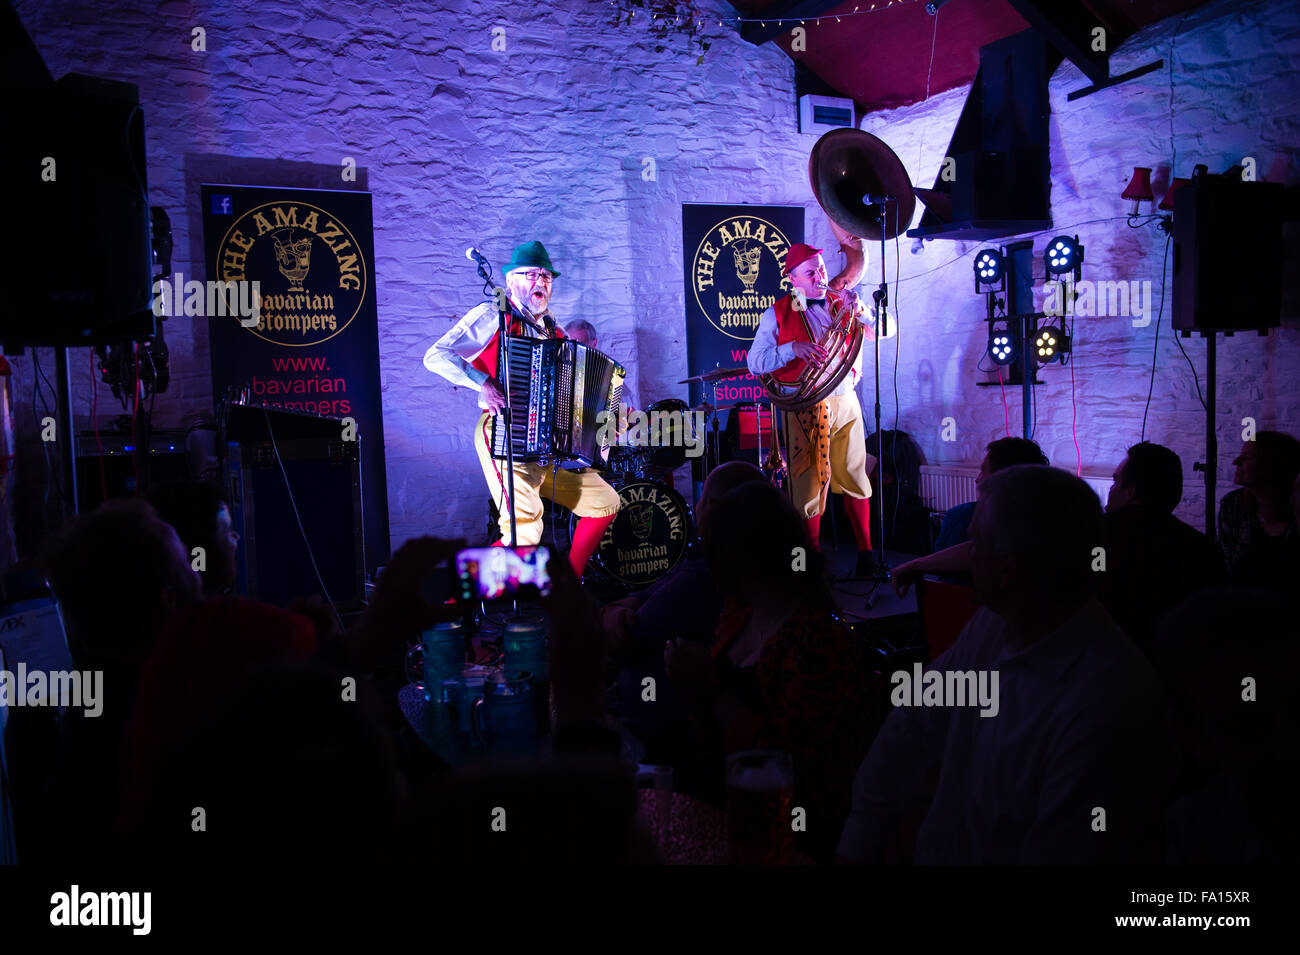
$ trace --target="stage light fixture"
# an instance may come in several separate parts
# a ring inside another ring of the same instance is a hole
[[[1007,366],[1013,364],[1017,359],[1017,347],[1015,338],[1008,328],[994,325],[990,329],[987,353],[996,365]]]
[[[1083,248],[1079,243],[1077,237],[1063,236],[1057,236],[1050,241],[1044,253],[1046,272],[1050,275],[1060,275],[1076,271],[1083,262]]]
[[[975,279],[977,292],[981,291],[981,286],[992,286],[998,284],[1002,279],[1005,273],[1005,264],[1002,254],[997,249],[984,249],[978,253],[974,262]]]
[[[1070,339],[1061,328],[1054,326],[1043,326],[1038,329],[1033,342],[1033,355],[1038,364],[1046,364],[1060,360],[1070,351]]]

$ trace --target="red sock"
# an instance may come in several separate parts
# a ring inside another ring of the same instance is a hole
[[[870,498],[854,498],[845,494],[844,501],[857,541],[859,551],[868,551],[872,550],[870,534]]]
[[[574,532],[569,557],[571,565],[580,580],[590,558],[598,548],[605,531],[617,515],[609,515],[604,517],[584,517],[579,520]]]
[[[816,515],[805,519],[806,526],[809,539],[814,549],[820,550],[820,542],[819,538],[820,532],[820,515]]]

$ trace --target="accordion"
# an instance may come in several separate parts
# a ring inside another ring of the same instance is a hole
[[[509,340],[509,360],[500,357],[502,387],[508,392],[513,419],[509,437],[515,461],[558,462],[562,468],[603,467],[607,460],[626,370],[603,353],[569,339],[539,339],[511,336]],[[506,433],[503,415],[492,416],[491,438],[492,456],[499,459],[507,458]]]

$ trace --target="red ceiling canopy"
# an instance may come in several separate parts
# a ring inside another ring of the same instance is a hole
[[[841,95],[852,97],[865,112],[919,102],[929,96],[971,82],[977,71],[981,46],[1031,27],[1008,0],[950,0],[942,5],[935,17],[926,12],[926,0],[875,0],[876,9],[871,12],[872,0],[853,0],[839,4],[801,0],[745,0],[732,3],[744,17],[803,18],[807,49],[793,52],[791,31],[797,24],[741,24],[741,35],[755,42],[773,41]],[[1202,0],[1040,0],[1037,5],[1054,17],[1068,5],[1105,27],[1110,52],[1139,27],[1202,4]]]

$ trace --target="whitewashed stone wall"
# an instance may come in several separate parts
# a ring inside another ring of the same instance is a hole
[[[542,239],[560,271],[552,306],[561,321],[583,316],[600,328],[603,348],[633,366],[643,401],[687,394],[675,381],[686,376],[680,209],[682,202],[803,204],[810,241],[834,249],[830,231],[808,192],[805,163],[815,136],[798,134],[792,63],[774,44],[754,49],[728,28],[710,28],[712,47],[701,64],[684,38],[658,53],[645,25],[615,26],[608,3],[521,4],[268,2],[120,4],[102,10],[59,0],[20,0],[15,7],[56,77],[74,70],[138,83],[146,116],[151,201],[171,210],[176,241],[173,268],[201,274],[197,173],[230,156],[285,164],[283,185],[320,185],[303,179],[355,157],[374,200],[381,363],[392,545],[422,533],[478,536],[483,528],[484,488],[470,440],[476,398],[422,369],[423,350],[478,299],[479,287],[463,249],[477,243],[500,265],[517,241]],[[1086,82],[1067,62],[1052,79],[1054,218],[1062,226],[1104,218],[1076,229],[1087,247],[1089,278],[1158,278],[1162,239],[1154,230],[1128,231],[1118,196],[1134,165],[1168,165],[1176,145],[1178,174],[1203,161],[1217,171],[1252,154],[1263,176],[1294,183],[1300,114],[1295,65],[1300,49],[1300,13],[1294,5],[1221,2],[1149,27],[1114,56],[1117,72],[1169,53],[1173,32],[1174,143],[1169,142],[1169,69],[1071,104],[1064,95]],[[981,300],[969,293],[973,246],[931,241],[918,255],[903,241],[898,426],[914,433],[931,463],[973,462],[1003,427],[998,391],[973,387],[984,342]],[[1075,368],[1079,441],[1086,471],[1107,471],[1138,434],[1155,326],[1080,322]],[[1246,414],[1265,426],[1300,428],[1299,333],[1291,328],[1267,339],[1239,336],[1220,349],[1222,472]],[[1178,449],[1188,468],[1188,520],[1199,512],[1199,492],[1189,467],[1199,457],[1201,418],[1189,372],[1166,327],[1161,339],[1149,437]],[[871,115],[863,125],[895,147],[918,186],[932,182],[967,91],[954,90],[920,105]],[[211,403],[205,328],[168,321],[174,384],[157,402],[156,425],[170,428]],[[1072,464],[1068,370],[1052,367],[1040,392],[1038,437],[1055,463]],[[21,429],[33,435],[31,354],[13,359]],[[85,350],[72,356],[78,428],[87,423],[91,401]],[[958,441],[940,441],[940,420],[948,414],[958,421]],[[100,385],[101,422],[120,410]],[[892,425],[895,407],[889,376],[884,387],[885,420]],[[207,53],[191,51],[192,29],[206,29]],[[505,27],[506,53],[492,51],[493,27]],[[656,160],[657,180],[641,179],[645,156]],[[1191,339],[1188,354],[1201,367],[1205,345]],[[1018,393],[1010,392],[1013,434],[1019,431]],[[258,181],[277,182],[273,163]],[[48,375],[54,359],[40,351]]]
[[[1071,366],[1050,365],[1039,372],[1036,438],[1054,465],[1078,467],[1072,425],[1077,435],[1084,474],[1109,474],[1140,435],[1150,376],[1166,236],[1153,226],[1130,230],[1125,220],[1130,204],[1119,197],[1136,166],[1152,166],[1158,202],[1174,168],[1184,178],[1201,162],[1217,173],[1254,156],[1258,178],[1295,185],[1300,171],[1300,6],[1222,0],[1146,27],[1115,50],[1110,70],[1116,75],[1163,57],[1164,69],[1069,103],[1066,94],[1091,84],[1075,66],[1065,61],[1050,80],[1052,213],[1055,229],[1035,237],[1035,276],[1042,286],[1042,250],[1055,233],[1078,234],[1085,249],[1084,278],[1099,281],[1151,281],[1154,294],[1150,325],[1137,329],[1125,318],[1077,319],[1073,368],[1075,417],[1071,399]],[[930,464],[977,464],[987,442],[1006,433],[1000,389],[974,387],[975,381],[997,380],[977,370],[985,349],[984,297],[973,294],[972,261],[983,243],[903,240],[897,305],[901,313],[897,411],[901,427],[915,436]],[[1283,328],[1262,339],[1253,333],[1218,339],[1219,496],[1231,488],[1232,460],[1240,450],[1243,418],[1254,417],[1258,427],[1300,432],[1300,304],[1291,293]],[[1205,460],[1205,421],[1192,373],[1170,330],[1172,285],[1166,292],[1146,438],[1172,447],[1184,459],[1185,497],[1178,515],[1199,528],[1203,524],[1204,477],[1191,466]],[[968,90],[954,89],[921,104],[867,115],[860,126],[891,144],[917,186],[932,186]],[[1205,387],[1205,341],[1195,336],[1182,342]],[[1007,389],[1011,434],[1021,434],[1021,389]],[[889,374],[882,392],[886,421],[893,421],[893,347],[887,347]],[[942,439],[943,418],[956,419],[956,441]],[[887,263],[892,281],[895,252],[891,243]]]
[[[338,167],[344,155],[355,157],[373,196],[381,362],[392,542],[423,533],[480,535],[487,497],[470,441],[476,396],[426,372],[420,362],[427,346],[480,298],[480,286],[463,250],[476,243],[501,267],[514,244],[534,237],[544,241],[560,272],[552,307],[561,321],[583,316],[600,328],[602,347],[632,366],[643,401],[687,394],[675,381],[686,376],[680,206],[684,202],[807,203],[803,171],[811,138],[799,137],[791,60],[772,44],[757,50],[715,22],[703,64],[684,37],[657,53],[646,23],[616,26],[608,3],[382,3],[269,2],[118,4],[108,13],[81,3],[26,0],[16,8],[55,76],[75,70],[138,83],[146,112],[151,200],[170,209],[177,243],[173,267],[194,275],[203,269],[195,165],[205,157],[249,157]],[[173,360],[173,386],[158,399],[156,424],[168,428],[210,402],[206,330],[171,320],[166,329]],[[90,412],[87,359],[83,350],[73,357],[80,428]],[[21,393],[30,394],[31,354],[13,360]],[[207,54],[191,51],[191,30],[206,29]],[[121,411],[101,385],[100,419]],[[492,51],[493,27],[505,27],[506,53]],[[642,180],[643,156],[656,160],[657,181]],[[24,398],[19,425],[31,432],[30,398]],[[41,363],[52,373],[53,355],[45,348]],[[710,9],[734,13],[719,0]]]

